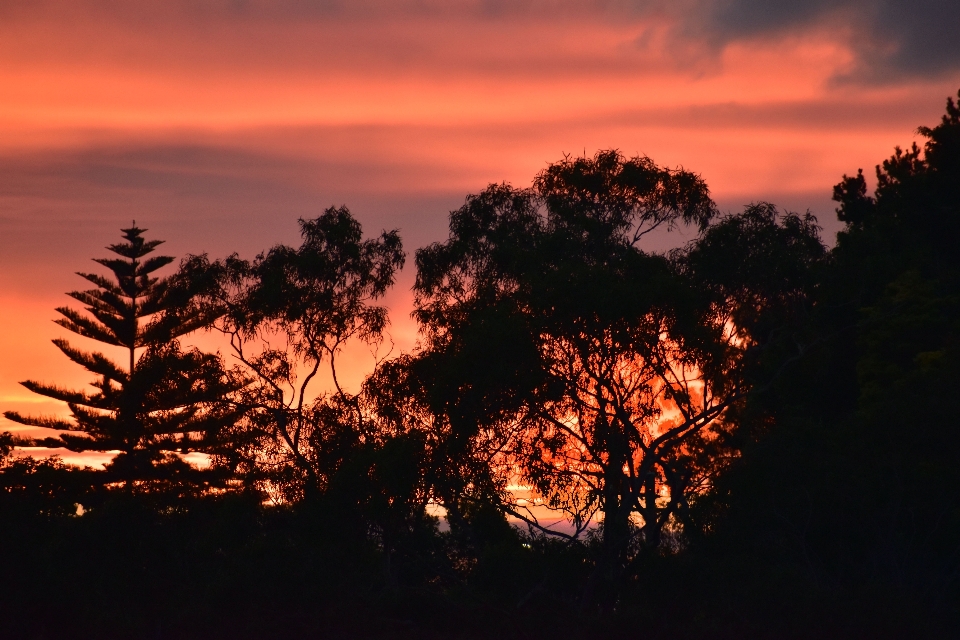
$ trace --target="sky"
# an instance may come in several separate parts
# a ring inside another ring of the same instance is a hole
[[[702,174],[723,212],[762,200],[817,215],[829,243],[839,227],[829,195],[843,174],[871,170],[897,146],[917,140],[916,127],[937,123],[946,99],[960,88],[960,4],[953,0],[752,0],[600,1],[472,0],[418,1],[350,0],[68,2],[3,0],[0,4],[0,409],[61,415],[64,408],[20,388],[18,380],[35,379],[81,388],[91,376],[65,358],[49,340],[70,335],[52,323],[56,307],[72,302],[64,294],[85,284],[74,272],[98,269],[93,262],[133,219],[176,258],[192,253],[253,255],[276,244],[298,242],[297,219],[315,216],[328,206],[347,205],[370,235],[398,228],[410,256],[389,297],[395,351],[414,349],[418,332],[411,318],[414,249],[445,238],[448,213],[492,181],[524,186],[551,161],[610,148]],[[361,349],[346,364],[354,385],[373,362]],[[684,243],[691,235],[654,238],[651,250]],[[16,425],[0,417],[0,430],[18,431]],[[98,347],[74,335],[77,347]]]

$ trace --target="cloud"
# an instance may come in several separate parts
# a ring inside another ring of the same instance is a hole
[[[960,21],[960,3],[953,0],[708,0],[703,3],[703,17],[686,25],[723,44],[746,38],[774,38],[816,29],[832,31],[848,43],[855,55],[855,65],[843,79],[867,82],[885,82],[914,77],[936,77],[960,69],[960,38],[956,35]]]
[[[122,65],[201,68],[230,66],[267,69],[326,68],[455,73],[464,71],[533,74],[593,73],[666,66],[699,74],[716,62],[726,46],[751,40],[826,34],[848,46],[855,59],[843,78],[868,83],[937,77],[960,70],[960,2],[953,0],[586,0],[562,2],[558,0],[253,0],[106,2],[48,0],[35,2],[5,2],[0,9],[0,56],[29,62],[68,55],[81,64],[107,62]]]

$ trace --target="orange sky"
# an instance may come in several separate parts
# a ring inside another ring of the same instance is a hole
[[[0,408],[49,413],[60,409],[15,384],[26,377],[82,386],[88,377],[65,359],[49,340],[65,333],[51,322],[65,292],[84,284],[72,272],[88,269],[131,219],[166,241],[166,253],[253,254],[278,242],[296,242],[296,218],[315,215],[331,204],[347,204],[371,233],[398,226],[409,250],[445,236],[446,214],[492,180],[526,185],[537,171],[562,155],[613,147],[702,173],[723,210],[762,199],[817,214],[829,234],[838,229],[828,196],[842,174],[870,168],[899,145],[911,143],[917,125],[934,123],[960,84],[960,60],[947,18],[934,16],[923,1],[907,15],[891,0],[864,14],[862,0],[804,4],[748,0],[659,2],[432,1],[100,2],[5,2],[0,11]],[[390,298],[397,348],[412,349],[417,331],[409,318],[412,269],[408,267]],[[356,381],[371,360],[361,353],[351,363]],[[15,428],[0,417],[0,430]]]

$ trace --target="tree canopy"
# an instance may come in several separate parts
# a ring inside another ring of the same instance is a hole
[[[14,412],[4,412],[7,418],[27,425],[62,431],[58,436],[40,441],[47,446],[62,446],[75,451],[121,451],[111,464],[111,469],[126,479],[149,477],[167,452],[214,451],[221,431],[236,420],[238,413],[222,402],[224,395],[237,389],[238,383],[225,372],[218,357],[195,349],[183,350],[177,339],[205,325],[209,319],[201,313],[184,313],[178,296],[171,294],[170,279],[150,275],[175,260],[167,256],[146,257],[163,241],[147,241],[141,236],[145,230],[134,226],[123,230],[125,242],[106,247],[121,257],[94,260],[112,271],[114,280],[94,273],[78,273],[97,288],[67,294],[84,305],[86,314],[66,306],[56,309],[63,316],[55,322],[78,335],[128,351],[128,364],[126,370],[99,352],[86,352],[59,338],[52,341],[68,358],[99,377],[92,385],[97,391],[93,394],[29,380],[22,383],[30,391],[67,403],[73,420],[24,416]]]
[[[387,309],[374,303],[389,289],[405,258],[397,231],[383,232],[379,238],[363,240],[361,227],[346,207],[330,208],[314,220],[300,220],[302,243],[296,248],[279,244],[250,262],[235,256],[214,262],[204,255],[190,257],[182,264],[177,283],[182,296],[194,301],[196,315],[215,318],[211,326],[229,337],[232,354],[251,383],[232,399],[245,415],[231,427],[235,448],[222,456],[222,462],[269,482],[278,495],[290,500],[326,488],[348,454],[371,435],[358,398],[342,388],[337,373],[337,356],[351,339],[374,345],[380,341],[388,320]],[[321,367],[328,368],[334,389],[316,388]]]
[[[421,368],[433,375],[427,386],[435,411],[446,413],[450,439],[472,442],[467,449],[494,465],[500,481],[476,485],[500,488],[492,498],[497,507],[549,534],[572,535],[542,526],[526,502],[505,489],[511,482],[531,485],[546,506],[572,520],[577,536],[599,515],[606,554],[604,571],[618,572],[636,547],[658,549],[664,529],[681,530],[693,497],[707,493],[730,452],[724,442],[729,410],[751,390],[745,371],[747,354],[768,340],[757,331],[773,321],[769,310],[803,296],[803,271],[824,254],[814,218],[782,215],[766,204],[708,226],[716,211],[704,183],[695,174],[658,168],[649,158],[625,159],[615,152],[600,152],[593,158],[567,159],[542,171],[529,191],[494,184],[452,214],[450,240],[418,251],[417,314],[429,340]],[[688,248],[668,256],[642,250],[641,239],[651,228],[697,223],[705,234]]]

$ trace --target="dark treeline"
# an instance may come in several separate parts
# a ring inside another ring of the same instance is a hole
[[[383,299],[406,257],[396,230],[368,239],[345,206],[301,222],[300,246],[275,246],[254,258],[189,256],[166,278],[154,274],[172,263],[135,223],[98,263],[111,274],[80,273],[94,288],[69,294],[85,309],[59,308],[61,327],[129,354],[120,362],[59,339],[54,344],[93,376],[92,393],[26,380],[32,392],[67,403],[70,419],[5,414],[51,435],[33,440],[0,435],[0,543],[4,556],[0,606],[0,636],[14,638],[522,637],[537,636],[680,638],[953,637],[960,625],[960,441],[954,403],[960,381],[960,107],[950,99],[940,125],[919,129],[927,143],[897,152],[878,167],[872,196],[861,171],[833,189],[843,230],[828,250],[815,218],[761,202],[721,215],[699,175],[610,151],[551,164],[525,189],[493,184],[451,214],[449,239],[415,251],[415,316],[422,330],[414,353],[392,354]],[[102,471],[17,455],[26,445],[117,453]],[[337,369],[345,347],[381,354],[358,390],[343,387]],[[645,250],[650,231],[698,228],[697,239],[670,253]],[[223,337],[221,353],[189,348],[188,337],[204,330]],[[187,464],[188,453],[207,454],[208,466]]]

